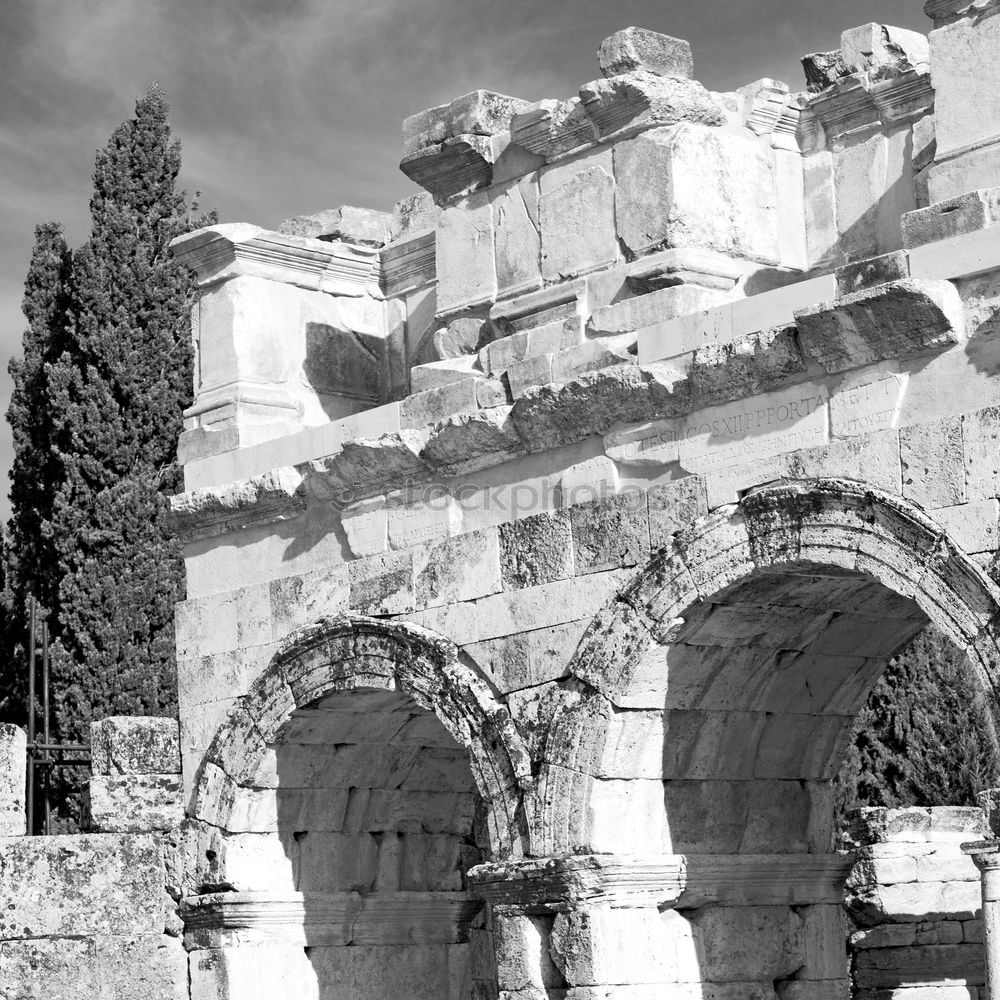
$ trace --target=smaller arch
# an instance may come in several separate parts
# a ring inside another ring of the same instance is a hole
[[[190,811],[191,817],[226,832],[275,828],[275,818],[267,815],[267,799],[257,789],[267,786],[268,751],[293,713],[328,695],[360,689],[397,692],[437,717],[451,736],[469,755],[473,778],[485,806],[491,854],[498,861],[523,855],[527,846],[523,798],[532,781],[529,758],[506,708],[496,701],[484,680],[469,666],[460,662],[455,644],[415,624],[350,615],[325,618],[291,633],[245,696],[239,699],[218,729],[200,767]]]
[[[668,646],[691,628],[688,620],[709,602],[744,593],[741,588],[772,573],[821,571],[877,585],[897,607],[911,607],[915,617],[932,623],[968,656],[986,686],[996,689],[1000,672],[997,638],[1000,621],[1000,588],[932,519],[909,501],[859,482],[830,479],[787,483],[754,489],[737,504],[717,510],[676,535],[608,606],[598,613],[573,656],[563,703],[553,716],[544,739],[540,772],[529,807],[534,821],[534,845],[543,854],[558,855],[587,850],[592,794],[612,723],[613,708],[634,686],[647,649]]]

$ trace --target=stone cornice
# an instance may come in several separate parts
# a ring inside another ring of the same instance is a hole
[[[841,902],[845,879],[853,863],[853,856],[844,854],[785,854],[777,855],[673,855],[650,857],[598,855],[481,865],[468,872],[475,891],[493,905],[525,909],[565,910],[587,905],[692,908],[714,903],[737,905],[797,905]]]
[[[468,940],[469,923],[483,905],[476,897],[458,892],[333,893],[284,893],[225,892],[185,898],[180,910],[185,930],[185,945],[190,949],[215,948],[235,944],[279,942],[315,946],[370,945],[399,945],[411,943],[417,933],[422,943],[458,943]]]
[[[383,293],[387,296],[394,296],[406,290],[426,285],[434,281],[436,277],[436,235],[432,229],[414,237],[391,244],[383,248],[379,253],[381,272],[380,280]]]
[[[819,120],[828,136],[835,136],[848,132],[877,125],[888,126],[923,116],[933,110],[934,96],[929,71],[925,67],[908,71],[887,79],[874,81],[857,75],[845,77],[832,86],[810,98],[809,107]]]
[[[379,251],[372,248],[282,234],[244,223],[233,223],[203,228],[177,238],[170,244],[174,256],[195,272],[199,286],[206,286],[240,276],[253,276],[290,284],[307,289],[348,296],[359,296],[378,289]]]
[[[306,501],[300,490],[303,476],[293,468],[284,466],[259,476],[224,486],[198,489],[171,497],[170,521],[182,544],[221,535],[229,531],[291,519],[305,510]]]

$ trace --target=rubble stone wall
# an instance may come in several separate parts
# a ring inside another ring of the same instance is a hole
[[[960,844],[987,835],[984,813],[976,808],[935,807],[928,809],[866,809],[857,814],[846,840],[858,858],[847,882],[846,904],[853,925],[850,940],[852,989],[855,1000],[985,1000],[981,876],[970,858],[961,851]]]
[[[24,836],[25,737],[22,730],[8,739],[21,749],[3,760],[3,788],[20,786],[20,830],[0,839],[0,894],[4,900],[0,934],[0,995],[5,1000],[183,1000],[188,999],[188,958],[181,937],[181,922],[178,916],[179,827],[183,813],[179,790],[178,725],[171,719],[113,718],[94,724],[92,738],[94,776],[91,785],[91,832],[76,835]]]

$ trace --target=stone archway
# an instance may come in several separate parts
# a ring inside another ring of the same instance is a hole
[[[677,985],[686,997],[724,995],[737,984],[741,995],[781,1000],[839,995],[845,987],[846,962],[839,900],[847,862],[833,851],[832,784],[854,719],[890,655],[929,621],[967,653],[987,685],[996,683],[999,588],[927,516],[906,501],[853,481],[814,481],[761,488],[683,530],[593,622],[573,657],[562,700],[546,734],[532,806],[534,849],[550,861],[482,870],[483,892],[533,915],[541,898],[553,914],[544,932],[564,988]]]
[[[211,867],[210,885],[187,907],[186,938],[197,954],[192,964],[192,996],[209,998],[222,980],[231,1000],[263,994],[329,1000],[342,995],[433,997],[446,988],[459,998],[471,994],[473,976],[489,972],[491,960],[473,959],[472,951],[492,954],[481,901],[466,890],[465,871],[485,859],[511,859],[523,855],[525,828],[522,797],[530,781],[530,766],[509,716],[471,666],[460,663],[454,645],[417,626],[346,615],[317,622],[291,635],[218,732],[201,768],[191,810],[193,824],[212,833],[201,838]]]

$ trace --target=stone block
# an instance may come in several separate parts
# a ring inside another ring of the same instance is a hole
[[[82,937],[92,935],[160,934],[163,930],[165,874],[160,846],[156,837],[142,834],[88,834],[45,837],[9,838],[0,841],[0,888],[5,902],[5,937]]]
[[[528,102],[492,91],[476,90],[445,104],[419,112],[405,119],[402,126],[403,142],[403,154],[407,155],[429,146],[441,143],[448,139],[467,134],[486,136],[492,136],[507,129],[514,114],[524,110]]]
[[[615,188],[611,149],[602,149],[566,163],[549,166],[541,171],[539,213],[542,276],[545,281],[558,281],[616,262],[619,254],[614,225]]]
[[[411,499],[404,493],[390,495],[387,499],[387,533],[390,546],[394,549],[405,549],[428,543],[432,544],[457,534],[461,531],[461,511],[451,495],[442,489],[429,491],[423,498]]]
[[[481,640],[486,640],[567,623],[591,616],[603,607],[633,575],[634,571],[627,570],[592,574],[582,578],[576,578],[485,597],[478,602]]]
[[[407,396],[401,403],[400,418],[403,429],[419,429],[446,419],[457,414],[471,413],[478,409],[478,403],[475,385],[471,378],[466,378]]]
[[[961,419],[956,417],[913,426],[900,430],[900,453],[903,475],[903,495],[914,500],[927,510],[961,504],[965,501],[965,466],[963,448],[963,432]]]
[[[660,76],[690,78],[693,74],[693,58],[690,45],[687,41],[646,29],[635,27],[628,27],[614,33],[603,40],[598,50],[598,60],[601,71],[606,77],[642,70]]]
[[[574,575],[573,542],[569,512],[565,510],[555,510],[520,519],[501,525],[499,529],[501,576],[504,590],[515,590],[570,578]]]
[[[408,239],[436,228],[437,221],[441,213],[441,208],[435,204],[429,192],[421,191],[414,195],[410,195],[401,199],[395,204],[391,215],[389,236],[392,242]]]
[[[992,553],[998,548],[998,517],[1000,517],[1000,502],[995,499],[988,499],[935,510],[932,516],[937,520],[960,549],[968,553],[987,552]]]
[[[489,195],[484,192],[474,194],[446,208],[438,221],[436,233],[437,308],[440,315],[455,312],[495,300],[497,289],[493,214]]]
[[[693,284],[680,284],[622,300],[596,310],[587,322],[588,333],[592,336],[604,336],[628,333],[681,316],[704,311],[722,303],[726,295],[722,290]]]
[[[851,72],[862,75],[873,81],[900,75],[909,70],[927,66],[929,59],[929,46],[927,37],[920,33],[882,24],[869,23],[844,31],[841,38],[841,50],[844,62]]]
[[[349,563],[349,609],[362,614],[401,614],[414,611],[414,556],[411,550],[376,555]]]
[[[1,724],[0,729],[0,837],[15,837],[24,835],[26,828],[25,798],[26,790],[26,751],[27,743],[25,731],[11,724]]]
[[[631,566],[644,565],[649,555],[649,528],[645,495],[637,491],[627,491],[619,495],[573,506],[569,510],[572,533],[575,572],[578,576]]]
[[[838,295],[847,295],[868,288],[909,277],[909,264],[906,252],[900,250],[848,264],[837,269],[836,274]]]
[[[468,475],[509,460],[524,453],[526,447],[510,418],[512,408],[505,404],[488,409],[457,415],[438,423],[430,433],[420,456],[442,475],[452,476]],[[431,495],[440,488],[431,487]]]
[[[894,431],[881,431],[834,442],[830,445],[794,451],[781,459],[780,475],[789,478],[803,479],[832,477],[863,480],[878,485],[891,492],[899,492],[901,488],[901,474],[898,433]]]
[[[299,216],[283,221],[277,229],[280,233],[317,239],[325,241],[340,241],[378,248],[384,246],[389,240],[393,217],[389,213],[363,208],[343,206],[312,214]]]
[[[495,227],[496,281],[499,297],[508,297],[538,288],[542,283],[540,265],[541,246],[539,224],[539,190],[537,172],[518,179],[496,191],[493,198],[493,216]]]
[[[492,680],[499,690],[504,693],[535,687],[566,676],[571,658],[589,624],[588,619],[535,630],[520,634],[513,634],[467,646],[465,650]]]
[[[91,749],[93,773],[97,775],[159,775],[180,773],[179,729],[177,720],[173,718],[141,717],[122,716],[106,718],[91,724]]]
[[[647,492],[647,502],[650,538],[650,546],[653,551],[667,545],[675,533],[688,527],[709,512],[704,478],[699,476],[688,476],[682,479],[651,487]]]
[[[602,142],[621,140],[653,128],[687,122],[716,127],[725,123],[725,116],[722,106],[701,84],[693,80],[674,77],[662,77],[643,69],[587,83],[580,90],[580,98],[586,112],[594,123]]]
[[[807,84],[807,88],[810,93],[817,93],[830,87],[851,72],[845,61],[841,49],[832,51],[815,53],[804,56],[801,60],[805,74]]]
[[[831,373],[841,372],[891,358],[896,358],[943,349],[964,337],[964,311],[957,289],[950,282],[909,279],[878,286],[807,309],[796,310],[795,315],[800,338],[807,354]]]
[[[520,361],[546,355],[551,355],[575,344],[577,339],[572,330],[573,320],[557,320],[553,322],[512,333],[490,343],[479,352],[479,363],[483,371],[495,376],[501,375]],[[571,330],[568,335],[566,328],[568,324]]]
[[[426,608],[487,597],[501,591],[500,554],[498,532],[493,528],[466,533],[428,547],[414,556],[414,583],[417,608]]]
[[[967,499],[972,500],[1000,496],[1000,408],[990,408],[966,414],[962,417]]]
[[[628,333],[619,336],[599,337],[568,348],[552,355],[552,365],[551,380],[556,383],[564,383],[590,372],[594,372],[619,364],[634,365],[636,362],[636,333]]]
[[[597,131],[593,122],[587,114],[578,96],[565,101],[547,99],[535,103],[513,117],[510,126],[511,142],[521,148],[550,162],[593,145],[597,140]]]
[[[493,921],[493,947],[496,960],[497,983],[500,990],[517,991],[536,989],[544,992],[546,987],[563,985],[563,981],[550,956],[549,947],[549,930],[543,918],[511,914],[496,916]]]
[[[476,356],[471,353],[466,355],[414,366],[410,370],[410,392],[415,394],[449,385],[459,381],[475,378],[483,374],[476,366]]]
[[[911,248],[945,240],[953,237],[986,229],[1000,222],[1000,187],[967,192],[918,210],[906,213],[902,217],[904,247]]]
[[[718,982],[745,980],[761,980],[772,981],[791,977],[803,963],[805,943],[803,921],[797,913],[786,906],[755,906],[751,907],[708,907],[695,911],[691,918],[696,938],[700,945],[701,971],[706,980]]]
[[[96,831],[111,833],[137,833],[178,829],[184,818],[184,803],[179,773],[175,774],[95,775],[90,779],[87,797],[87,809],[91,828]]]
[[[507,370],[504,376],[509,383],[513,400],[519,400],[529,389],[553,383],[553,354],[545,354],[512,364]]]
[[[734,134],[687,122],[673,127],[657,129],[614,147],[614,169],[617,191],[615,206],[617,233],[626,249],[637,256],[664,247],[700,247],[770,264],[778,263],[777,196],[773,163],[769,154],[751,137]]]
[[[853,980],[858,987],[864,989],[888,989],[904,984],[908,986],[936,986],[944,982],[963,982],[970,985],[983,985],[985,972],[981,947],[973,944],[956,944],[919,947],[910,947],[862,951],[856,957]]]
[[[647,855],[671,852],[671,830],[664,808],[664,783],[655,779],[612,779],[596,779],[592,785],[590,799],[587,805],[587,841],[582,847],[585,853],[613,853]]]

